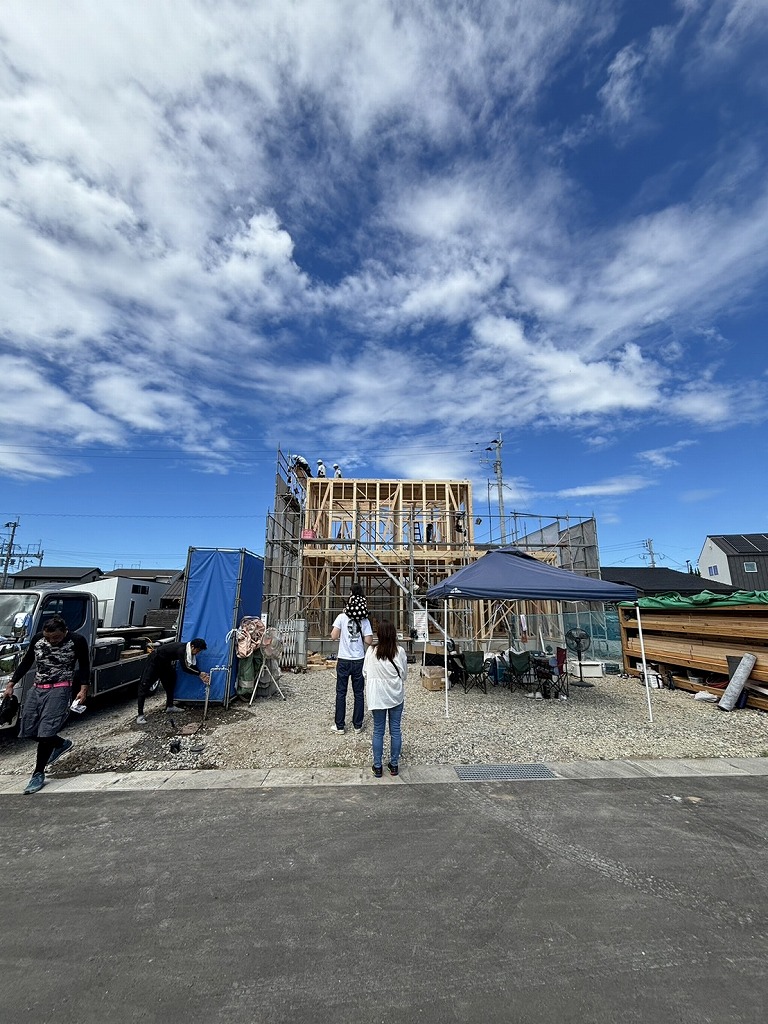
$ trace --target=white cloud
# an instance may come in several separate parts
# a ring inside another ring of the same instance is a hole
[[[679,465],[679,461],[671,456],[697,443],[695,440],[685,439],[664,447],[638,452],[638,457],[643,461],[647,462],[656,468],[663,469],[668,469],[673,467]]]
[[[129,435],[162,437],[188,451],[228,450],[228,416],[253,415],[263,435],[300,422],[332,439],[424,430],[436,436],[502,421],[515,428],[579,427],[593,431],[592,448],[634,415],[666,415],[712,427],[726,424],[746,389],[690,366],[690,330],[707,331],[706,315],[752,288],[768,269],[768,190],[742,187],[762,161],[755,145],[749,167],[729,152],[687,196],[638,211],[628,204],[600,227],[589,225],[582,188],[548,147],[546,124],[537,117],[566,61],[604,47],[617,17],[611,5],[558,2],[399,6],[379,1],[258,5],[173,0],[137,8],[79,3],[6,4],[0,103],[4,163],[0,172],[0,331],[13,370],[28,378],[27,430],[43,437],[52,421],[77,438],[120,444]],[[601,96],[613,124],[627,124],[643,113],[653,76],[671,65],[684,25],[697,23],[700,45],[736,53],[760,20],[757,4],[714,5],[710,15],[688,2],[677,20],[614,52]],[[745,403],[755,417],[762,407],[754,392]],[[470,472],[463,460],[452,457],[450,472]],[[433,466],[430,455],[407,464]],[[659,328],[676,338],[661,345]]]
[[[558,497],[565,498],[595,498],[625,496],[647,488],[653,485],[653,481],[641,476],[631,474],[608,479],[590,484],[586,484],[559,490],[555,492]]]

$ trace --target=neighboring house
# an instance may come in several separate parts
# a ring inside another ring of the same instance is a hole
[[[99,625],[108,628],[146,625],[148,615],[152,609],[158,608],[168,587],[166,580],[171,573],[165,574],[162,583],[145,574],[138,577],[134,575],[122,575],[123,569],[117,573],[108,574],[100,579],[66,588],[91,592],[97,597]]]
[[[14,589],[22,589],[33,588],[45,585],[57,585],[63,587],[73,587],[88,583],[99,578],[103,575],[100,569],[96,567],[54,567],[39,566],[24,569],[8,577],[7,586]]]
[[[705,590],[715,592],[730,593],[735,589],[719,581],[706,578],[693,573],[679,571],[663,567],[600,567],[601,578],[609,582],[634,586],[638,591],[638,596],[655,596],[659,594],[671,592],[687,595],[699,593]]]
[[[711,535],[707,537],[698,561],[701,577],[709,582],[716,581],[730,585],[739,590],[752,591],[768,590],[768,534],[762,533],[752,534]]]
[[[147,625],[162,626],[166,628],[172,628],[177,625],[180,612],[180,608],[184,594],[186,582],[184,569],[175,572],[161,599],[159,608],[150,610],[147,616]]]
[[[107,578],[114,577],[123,577],[135,580],[142,580],[168,584],[178,577],[181,570],[175,569],[150,569],[128,568],[119,568],[106,572],[102,575]]]

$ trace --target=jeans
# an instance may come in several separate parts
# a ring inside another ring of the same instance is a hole
[[[385,709],[372,709],[373,725],[372,743],[373,757],[373,763],[375,767],[381,767],[383,762],[384,737],[387,715],[389,719],[390,749],[390,763],[394,766],[398,766],[402,745],[401,720],[404,707],[404,702],[396,706]]]
[[[355,729],[362,728],[364,716],[364,684],[363,669],[364,659],[354,660],[338,659],[336,664],[337,682],[336,689],[335,726],[340,729],[345,726],[346,702],[348,684],[351,677],[354,700],[352,721]]]

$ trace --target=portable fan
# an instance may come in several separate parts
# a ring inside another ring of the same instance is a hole
[[[573,685],[585,687],[592,687],[594,684],[584,681],[583,677],[582,660],[582,654],[589,649],[591,642],[591,637],[586,631],[580,628],[572,628],[567,631],[565,635],[565,640],[567,648],[577,655],[579,667],[579,683],[574,681]]]

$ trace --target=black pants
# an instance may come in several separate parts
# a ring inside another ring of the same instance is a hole
[[[145,700],[150,688],[155,681],[159,680],[166,694],[166,706],[173,706],[176,681],[176,671],[175,664],[151,656],[143,673],[138,688],[138,714],[143,716]]]
[[[44,773],[48,761],[53,750],[64,745],[64,741],[59,735],[51,737],[42,737],[37,739],[37,750],[36,761],[34,773]]]

